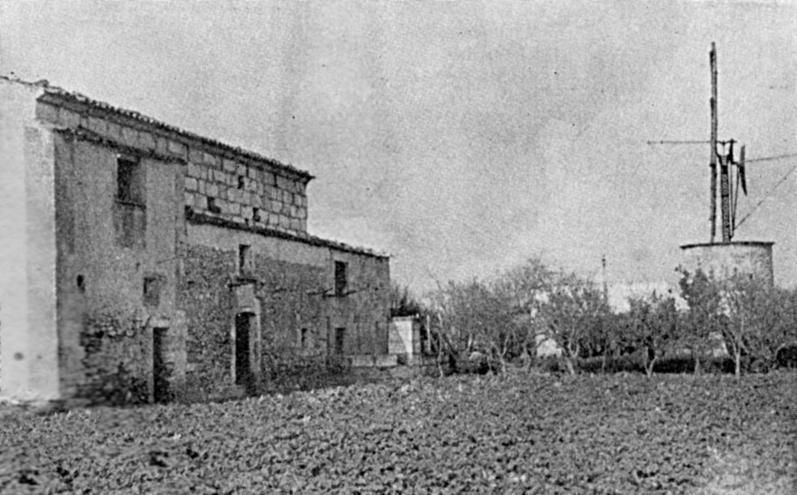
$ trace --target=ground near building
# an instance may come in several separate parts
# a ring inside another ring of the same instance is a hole
[[[788,494],[797,486],[797,406],[792,395],[797,386],[797,372],[781,372],[735,378],[728,376],[658,375],[650,380],[639,374],[561,376],[557,375],[465,376],[363,385],[259,397],[221,403],[156,405],[119,409],[105,407],[45,415],[7,410],[0,421],[0,492],[5,493],[64,491],[86,493],[134,492],[153,493],[375,493],[740,493]]]

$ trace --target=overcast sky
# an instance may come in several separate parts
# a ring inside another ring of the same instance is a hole
[[[599,274],[601,255],[607,255],[609,281],[673,281],[682,243],[709,241],[708,146],[648,146],[647,139],[708,139],[709,47],[716,40],[719,60],[720,138],[734,138],[747,145],[748,158],[797,152],[797,8],[794,3],[754,2],[601,2],[443,1],[187,2],[24,1],[0,2],[0,72],[52,83],[278,159],[311,172],[309,226],[314,234],[390,252],[393,278],[420,291],[434,286],[434,281],[486,276],[535,255],[590,276]],[[792,286],[797,280],[797,171],[781,184],[738,230],[736,240],[774,240],[776,281]],[[739,216],[743,216],[796,164],[796,158],[749,165],[749,197],[740,199]]]

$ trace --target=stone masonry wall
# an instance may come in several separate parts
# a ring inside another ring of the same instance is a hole
[[[303,182],[288,179],[278,174],[205,152],[190,150],[185,185],[185,204],[202,213],[220,216],[239,223],[299,233],[306,231],[307,211],[307,198]],[[210,201],[214,202],[216,206],[211,206]]]
[[[178,288],[178,308],[186,313],[188,320],[188,360],[187,383],[189,396],[199,398],[222,395],[232,387],[233,343],[231,333],[238,309],[233,295],[237,284],[253,284],[260,328],[254,340],[260,342],[259,363],[260,390],[268,389],[275,383],[326,373],[330,356],[334,356],[335,328],[345,328],[345,341],[341,359],[348,354],[385,354],[387,345],[389,276],[387,259],[363,254],[347,253],[328,248],[246,232],[232,231],[214,225],[189,225],[185,245],[180,249],[183,260],[183,279]],[[334,293],[334,261],[345,261],[348,266],[348,292],[342,296]],[[243,278],[239,278],[237,263],[238,245],[251,246],[252,261]]]
[[[176,268],[175,243],[180,230],[181,206],[174,186],[182,180],[181,165],[147,156],[139,156],[143,174],[144,197],[141,214],[146,216],[145,228],[138,242],[128,245],[120,241],[119,229],[114,216],[120,205],[117,199],[117,160],[119,148],[73,132],[59,131],[55,139],[57,236],[58,343],[60,384],[63,397],[87,399],[92,402],[146,402],[151,397],[153,378],[153,329],[155,325],[177,332],[173,298]],[[160,282],[157,300],[144,302],[146,280],[155,278]],[[167,349],[170,354],[179,353],[179,348]]]
[[[203,246],[183,245],[179,251],[183,261],[183,273],[177,291],[177,306],[185,312],[187,321],[186,338],[186,395],[192,398],[202,399],[222,395],[232,384],[231,370],[233,355],[233,350],[231,337],[232,313],[229,284],[235,269],[235,253]]]
[[[178,160],[188,165],[184,186],[184,203],[197,211],[243,224],[250,224],[300,234],[306,233],[307,215],[307,203],[306,186],[311,176],[263,159],[259,160],[228,150],[226,146],[214,145],[173,132],[159,130],[122,115],[89,107],[51,103],[45,99],[37,105],[37,117],[59,127],[78,129],[96,139],[132,149],[165,159]]]

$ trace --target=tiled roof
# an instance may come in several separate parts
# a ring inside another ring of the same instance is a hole
[[[95,100],[82,94],[51,85],[45,80],[34,82],[25,81],[17,78],[0,75],[0,79],[32,87],[42,88],[44,97],[49,96],[74,104],[92,107],[131,119],[151,127],[172,133],[189,140],[196,141],[223,151],[260,162],[265,162],[275,167],[299,176],[307,180],[314,178],[310,173],[272,158],[193,133],[142,114],[136,111],[120,108],[105,102]]]
[[[215,225],[215,226],[250,232],[269,237],[274,237],[303,243],[316,246],[325,247],[341,251],[381,258],[389,258],[388,254],[381,253],[368,249],[349,245],[341,242],[329,240],[305,233],[298,233],[290,232],[269,228],[243,224],[227,219],[199,212],[190,207],[186,207],[185,212],[186,220],[193,223]]]

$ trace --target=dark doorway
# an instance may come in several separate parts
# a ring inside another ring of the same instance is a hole
[[[156,402],[166,402],[170,400],[169,381],[169,369],[167,365],[166,353],[167,345],[167,328],[153,328],[153,400]]]
[[[251,383],[250,348],[250,339],[252,315],[247,313],[236,314],[235,325],[235,383],[239,385],[249,386]]]
[[[334,352],[338,355],[342,355],[344,352],[345,337],[346,329],[341,327],[335,329]]]

